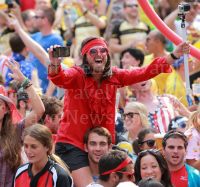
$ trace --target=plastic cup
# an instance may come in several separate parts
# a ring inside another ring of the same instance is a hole
[[[157,149],[163,148],[162,147],[162,141],[165,134],[166,133],[156,133],[158,134],[154,134],[154,138],[156,139],[156,145]]]

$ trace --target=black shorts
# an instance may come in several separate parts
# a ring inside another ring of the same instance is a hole
[[[88,155],[86,152],[79,148],[73,145],[68,143],[58,142],[57,141],[55,148],[55,154],[61,158],[67,165],[69,168],[71,172],[78,169],[88,166],[89,166]]]

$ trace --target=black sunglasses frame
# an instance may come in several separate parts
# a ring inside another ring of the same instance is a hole
[[[149,147],[153,147],[155,143],[155,140],[150,140],[152,139],[144,141],[143,142],[139,142],[139,144],[143,144],[146,143]],[[152,146],[150,142],[154,143],[153,144]]]
[[[132,119],[133,118],[135,114],[138,114],[139,116],[139,113],[137,113],[130,112],[126,114],[125,113],[121,115],[121,119],[124,120],[125,120],[127,115],[128,119]]]

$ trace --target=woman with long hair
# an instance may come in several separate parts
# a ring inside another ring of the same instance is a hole
[[[124,115],[123,113],[121,117],[124,121],[124,124],[127,131],[125,134],[125,138],[129,141],[128,142],[132,144],[132,143],[136,138],[139,131],[144,128],[148,128],[149,127],[148,118],[148,112],[146,108],[142,103],[136,102],[129,102],[126,106],[124,110]]]
[[[189,129],[184,133],[188,138],[188,147],[186,155],[186,163],[191,166],[199,170],[200,170],[200,103],[198,106],[198,110],[194,112],[193,111],[189,117],[188,123],[188,127]]]
[[[164,185],[164,187],[172,187],[172,184],[170,180],[170,172],[167,163],[165,159],[159,150],[153,149],[149,149],[151,150],[146,150],[139,153],[138,156],[137,160],[136,160],[134,169],[135,173],[134,172],[135,179],[135,183],[138,184],[141,180],[146,178],[151,177]]]
[[[23,165],[18,168],[14,177],[13,187],[29,186],[48,187],[56,187],[62,186],[69,187],[73,186],[73,181],[70,176],[69,171],[65,164],[59,157],[54,154],[52,154],[52,150],[53,144],[52,134],[48,127],[39,124],[35,124],[25,130],[23,134],[24,150],[29,161],[30,162]]]
[[[152,149],[156,149],[156,141],[154,137],[154,134],[156,134],[156,130],[152,128],[143,128],[145,129],[141,129],[138,133],[137,137],[133,142],[132,144],[133,148],[134,151],[137,156],[138,154],[138,153],[144,150]]]
[[[12,60],[12,62],[8,61],[6,65],[14,74],[9,74],[12,78],[20,82],[26,91],[29,97],[32,106],[32,110],[30,114],[25,118],[21,120],[21,118],[13,102],[7,97],[3,87],[0,88],[0,186],[11,187],[13,177],[16,170],[23,162],[21,155],[21,146],[22,142],[21,138],[24,128],[28,127],[37,122],[44,113],[44,107],[40,98],[35,91],[33,87],[31,82],[23,75],[19,68],[19,64],[15,61]]]

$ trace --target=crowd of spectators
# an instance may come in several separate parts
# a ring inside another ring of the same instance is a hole
[[[139,4],[138,0],[2,0],[0,4],[0,187],[41,186],[49,187],[53,186],[82,187],[123,187],[128,186],[151,187],[200,187],[200,60],[190,55],[189,45],[192,45],[200,50],[200,0],[146,0],[166,25],[182,38],[181,21],[178,15],[178,3],[186,3],[190,5],[190,11],[185,15],[187,40],[176,46],[159,31],[145,14]],[[184,54],[188,54],[188,67],[190,82],[190,95],[186,91],[186,78],[184,62]],[[55,57],[54,52],[61,47],[69,48],[70,52],[67,57]]]

